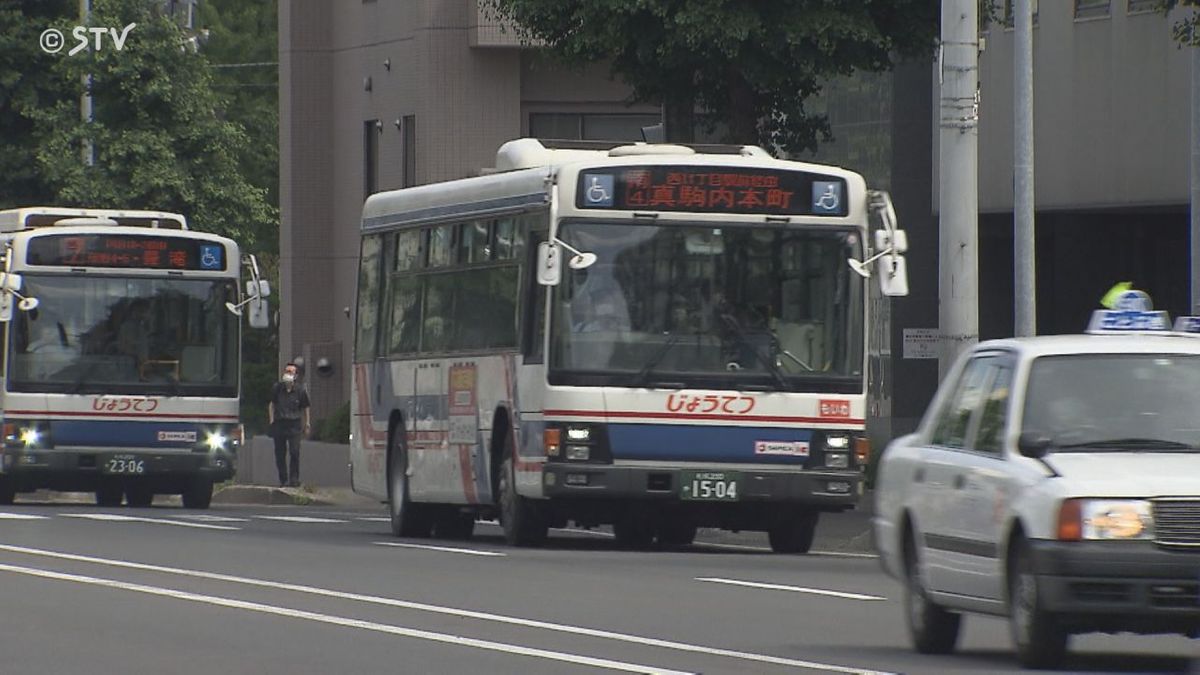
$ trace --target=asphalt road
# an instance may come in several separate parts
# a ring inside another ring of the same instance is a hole
[[[166,505],[140,510],[45,501],[0,508],[0,673],[569,673],[580,672],[799,673],[993,673],[1018,672],[1003,621],[969,617],[958,655],[922,657],[908,647],[897,584],[883,575],[870,551],[864,514],[833,515],[821,524],[814,555],[780,556],[768,553],[764,536],[702,533],[704,542],[682,551],[623,551],[604,533],[555,532],[546,549],[513,549],[504,545],[494,524],[480,524],[471,542],[392,539],[381,507],[219,506],[200,513]],[[1179,637],[1087,636],[1075,640],[1070,672],[1184,672],[1200,643]]]

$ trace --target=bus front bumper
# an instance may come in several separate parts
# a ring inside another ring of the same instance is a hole
[[[543,487],[546,498],[627,499],[684,502],[786,502],[811,505],[826,510],[835,511],[854,508],[863,491],[863,473],[856,471],[793,470],[789,471],[738,468],[732,470],[716,466],[665,467],[600,465],[596,464],[548,462],[543,466]],[[716,480],[737,483],[732,495],[726,490],[719,494],[693,494],[694,480]]]
[[[46,488],[91,490],[100,480],[115,479],[174,481],[202,477],[218,482],[232,478],[236,470],[236,455],[228,450],[205,451],[165,451],[161,449],[87,448],[17,449],[9,447],[2,450],[0,476],[5,476],[20,488],[29,489]]]

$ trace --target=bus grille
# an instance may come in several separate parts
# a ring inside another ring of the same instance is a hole
[[[1158,545],[1168,547],[1200,547],[1200,500],[1192,499],[1183,500],[1169,499],[1153,500],[1153,513],[1156,537],[1155,541]]]

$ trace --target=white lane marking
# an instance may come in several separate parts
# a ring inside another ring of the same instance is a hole
[[[716,583],[772,590],[777,590],[858,600],[875,601],[887,600],[885,597],[846,592],[769,583],[755,582],[719,578],[703,577],[696,577],[697,581]]]
[[[390,522],[390,517],[360,517],[356,519],[360,521],[373,522]]]
[[[706,547],[772,553],[772,549],[768,547],[697,541],[691,544],[696,547]],[[828,551],[810,551],[807,556],[823,556],[873,559],[879,558],[877,554]],[[612,533],[603,531],[578,528],[551,528],[552,531],[564,532],[610,538],[615,537]],[[477,521],[482,525],[500,526],[494,521]]]
[[[173,520],[100,513],[96,514],[86,513],[61,513],[61,517],[77,518],[111,522],[134,522],[160,524],[195,528],[234,531],[242,529],[237,527],[217,525]]]
[[[820,671],[861,675],[894,675],[889,672],[834,665],[673,641],[636,635],[483,612],[346,592],[274,581],[241,577],[218,573],[101,558],[4,544],[0,544],[1,551],[123,568],[165,573],[263,588],[269,588],[385,606],[422,611],[439,614],[606,639],[674,650]]]
[[[627,662],[617,661],[563,652],[540,649],[511,644],[343,617],[172,589],[4,564],[0,563],[0,571],[4,571],[49,579],[103,587],[290,618],[299,619],[417,639],[582,665],[630,672],[669,675],[691,675],[686,671],[680,671]]]
[[[504,557],[508,554],[501,552],[444,546],[415,544],[392,542],[377,541],[372,544],[381,546],[407,548],[456,553],[480,556],[489,556]]]
[[[347,523],[350,521],[339,519],[323,518],[304,516],[265,516],[261,515],[255,518],[288,522],[303,523]]]
[[[10,513],[0,512],[0,520],[43,520],[50,518],[46,516],[18,513]]]
[[[190,514],[175,516],[179,518],[192,521],[207,522],[250,522],[250,519],[246,518],[204,514]]]

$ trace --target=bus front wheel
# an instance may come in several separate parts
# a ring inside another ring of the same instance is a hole
[[[408,463],[404,425],[397,425],[392,432],[391,450],[388,462],[388,498],[391,529],[394,536],[427,538],[431,535],[433,523],[425,506],[411,502],[409,498],[407,469]]]
[[[15,487],[10,480],[4,478],[0,478],[0,505],[12,505],[15,500],[16,491]]]
[[[535,546],[544,542],[548,533],[548,525],[534,503],[518,494],[516,489],[515,472],[510,438],[506,433],[505,451],[499,479],[500,507],[500,518],[506,542],[510,545],[521,546]]]
[[[768,537],[772,550],[777,553],[794,554],[801,554],[808,553],[812,545],[819,516],[818,511],[804,510],[794,510],[789,512],[784,512],[768,531]]]
[[[211,503],[213,492],[213,484],[211,479],[205,478],[196,478],[181,495],[183,506],[189,509],[208,509]],[[152,501],[153,494],[151,491],[150,496]]]

